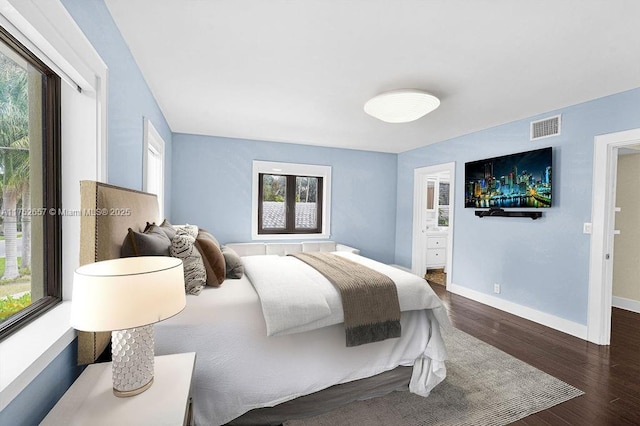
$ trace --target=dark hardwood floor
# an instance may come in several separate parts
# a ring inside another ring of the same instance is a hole
[[[437,284],[430,284],[448,307],[450,319],[455,327],[539,369],[584,391],[584,395],[528,417],[514,424],[521,425],[640,425],[640,315],[613,307],[611,346],[599,346],[446,291],[445,287]]]

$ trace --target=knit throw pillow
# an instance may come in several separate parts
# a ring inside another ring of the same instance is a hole
[[[171,242],[170,252],[171,256],[182,259],[184,271],[185,289],[187,294],[199,295],[206,283],[206,272],[201,254],[199,252],[195,246],[195,238],[191,234],[192,230],[187,231],[179,228]]]

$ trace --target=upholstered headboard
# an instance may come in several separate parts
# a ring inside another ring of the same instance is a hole
[[[80,265],[120,257],[120,248],[129,228],[138,231],[144,230],[147,222],[153,222],[160,223],[158,204],[156,195],[93,181],[80,181],[81,203]],[[110,340],[110,333],[106,332],[95,333],[78,331],[78,364],[86,364],[94,362],[107,346]]]

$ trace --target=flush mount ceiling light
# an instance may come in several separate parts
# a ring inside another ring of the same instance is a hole
[[[436,97],[424,91],[416,89],[400,89],[382,93],[374,97],[365,103],[364,107],[364,111],[368,114],[383,121],[390,123],[402,123],[416,120],[436,109],[440,104],[440,100]]]

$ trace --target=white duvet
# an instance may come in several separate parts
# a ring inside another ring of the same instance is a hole
[[[401,313],[402,337],[354,347],[345,347],[344,325],[338,323],[306,332],[269,336],[258,296],[249,280],[245,277],[239,280],[226,280],[220,288],[205,288],[199,296],[187,296],[187,306],[183,312],[155,325],[156,355],[195,351],[197,355],[194,377],[194,412],[197,425],[222,425],[254,408],[270,406],[335,385],[371,376],[401,366],[414,366],[409,390],[426,397],[433,387],[442,381],[447,373],[444,364],[446,353],[435,314],[442,317],[444,311],[436,306],[433,310],[412,310]],[[333,309],[334,302],[330,298],[326,303]],[[327,316],[313,321],[329,321]],[[390,270],[388,275],[393,279],[394,272]],[[429,287],[422,280],[422,286]]]
[[[269,336],[296,333],[315,329],[344,322],[344,315],[339,291],[319,272],[307,264],[291,256],[265,255],[267,256],[250,256],[243,258],[246,272],[259,296]],[[425,309],[432,309],[436,317],[443,326],[447,327],[449,323],[442,302],[422,278],[402,270],[350,252],[333,252],[335,254],[373,269],[391,278],[396,285],[401,312]]]

